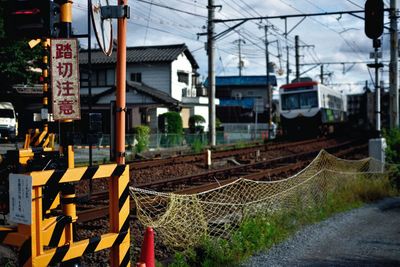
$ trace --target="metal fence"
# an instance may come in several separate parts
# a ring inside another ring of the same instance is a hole
[[[199,152],[209,144],[208,139],[208,133],[203,133],[201,134],[185,134],[181,135],[165,134],[150,134],[146,148],[146,149],[139,152],[151,151],[176,150],[190,150],[195,152]],[[239,145],[254,141],[260,141],[268,137],[268,132],[264,130],[255,132],[242,131],[228,132],[217,132],[216,140],[217,145],[228,144]],[[92,162],[95,164],[110,162],[110,135],[106,134],[101,134],[92,140]],[[82,135],[78,135],[74,137],[75,153],[75,163],[83,165],[89,163],[89,152],[87,138]],[[137,147],[138,141],[134,134],[127,134],[125,143],[126,145],[126,156],[127,160],[134,159],[137,155],[138,151]]]
[[[160,134],[150,134],[147,147],[151,150],[166,148],[185,147],[189,147],[195,144],[208,145],[208,133],[190,134],[184,134],[180,135],[159,133]],[[264,130],[261,130],[256,132],[252,131],[218,132],[216,134],[216,141],[217,145],[226,144],[232,144],[244,142],[257,141],[265,139],[268,139],[268,131]],[[110,139],[110,135],[106,134],[98,135],[97,141],[92,144],[96,147],[105,147],[111,145]],[[127,134],[125,138],[125,143],[128,148],[134,148],[137,143],[137,137],[133,134]],[[74,141],[75,145],[82,146],[88,145],[82,137],[78,136]]]

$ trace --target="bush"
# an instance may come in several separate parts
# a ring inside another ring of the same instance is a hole
[[[384,136],[386,139],[387,144],[386,153],[386,159],[388,163],[392,163],[399,164],[400,162],[400,130],[399,128],[395,128],[388,131],[384,131]]]
[[[159,116],[159,128],[162,133],[166,133],[167,135],[161,137],[161,141],[160,142],[162,146],[167,147],[173,146],[180,145],[182,141],[183,127],[182,119],[179,113],[177,112],[168,112]]]
[[[204,126],[203,126],[199,124],[204,123],[206,122],[204,118],[200,115],[192,115],[189,119],[189,127],[190,133],[202,133],[204,130]]]
[[[144,125],[138,125],[140,126],[135,126],[134,129],[135,139],[137,140],[137,144],[135,146],[135,151],[136,153],[140,153],[148,149],[149,141],[150,129],[148,126]]]
[[[392,170],[392,174],[391,179],[395,185],[399,188],[400,188],[400,137],[400,129],[398,128],[394,128],[383,132],[386,139],[387,144],[386,153],[386,161],[387,163],[398,164],[396,165],[391,166]]]

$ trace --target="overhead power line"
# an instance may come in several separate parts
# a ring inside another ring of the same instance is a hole
[[[143,0],[136,0],[136,1],[152,5],[168,9],[178,12],[194,16],[204,18],[205,18],[206,20],[207,16],[205,16],[190,12],[179,9],[174,8],[166,5],[164,5],[157,3],[153,3],[149,1]]]

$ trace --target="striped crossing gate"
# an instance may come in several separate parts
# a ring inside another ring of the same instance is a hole
[[[26,174],[32,181],[32,216],[30,225],[18,224],[17,229],[0,229],[0,241],[4,244],[15,246],[19,248],[19,266],[51,266],[66,261],[81,257],[86,254],[110,248],[111,266],[130,266],[130,240],[129,217],[130,208],[129,199],[129,169],[127,165],[108,164],[97,166],[74,168],[63,170],[50,170],[33,172]],[[72,226],[76,219],[76,199],[74,190],[69,190],[71,184],[90,179],[109,179],[109,203],[110,231],[102,235],[79,241],[74,241]],[[61,189],[60,195],[60,201],[64,215],[50,217],[45,215],[52,205],[52,199],[43,193],[49,194],[49,188],[56,185]]]

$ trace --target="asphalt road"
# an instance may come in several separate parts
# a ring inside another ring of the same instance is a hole
[[[400,197],[383,200],[374,204],[367,205],[361,208],[344,213],[338,214],[327,220],[317,224],[307,227],[300,231],[288,240],[274,247],[267,252],[254,256],[242,265],[243,267],[258,266],[338,266],[342,267],[347,266],[400,266]]]

